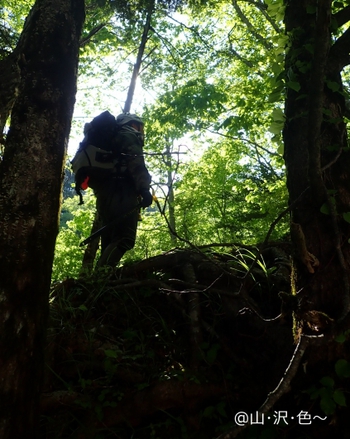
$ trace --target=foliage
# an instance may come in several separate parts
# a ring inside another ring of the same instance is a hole
[[[84,249],[78,246],[85,237],[89,236],[94,213],[94,198],[89,190],[84,198],[85,204],[78,207],[78,197],[72,197],[66,198],[63,203],[61,213],[61,224],[60,231],[57,237],[52,277],[54,282],[55,281],[69,277],[79,277]]]
[[[276,149],[281,149],[280,138],[283,116],[280,106],[282,95],[276,95],[276,73],[282,69],[275,64],[282,45],[278,22],[266,15],[256,15],[254,5],[243,5],[241,10],[222,3],[216,3],[210,17],[199,14],[196,20],[184,11],[169,20],[159,8],[153,16],[154,30],[147,47],[152,57],[152,62],[146,64],[140,77],[144,89],[160,94],[159,98],[148,104],[143,115],[146,122],[146,161],[153,177],[153,185],[169,220],[173,214],[179,237],[197,244],[239,241],[249,244],[263,240],[271,223],[286,206],[282,158]],[[112,19],[113,10],[106,4],[103,9],[89,8],[84,39],[99,22],[106,20],[103,28],[83,45],[80,64],[81,80],[78,95],[79,108],[89,103],[89,110],[97,113],[106,93],[122,89],[129,75],[128,71],[120,69],[135,51],[142,31],[142,17]],[[139,228],[136,248],[125,256],[124,262],[151,256],[170,249],[175,244],[164,220],[155,208],[145,214]],[[105,84],[94,89],[93,103],[83,85],[84,80],[89,84]],[[285,222],[277,223],[273,239],[283,236],[287,230]],[[56,251],[56,262],[66,258],[60,258],[62,231]],[[124,55],[116,57],[116,50],[123,47]],[[256,38],[255,45],[248,47],[246,41]],[[247,22],[237,21],[243,12]],[[90,75],[92,62],[94,66],[94,79]],[[77,120],[78,126],[82,133],[81,120]],[[94,56],[99,47],[99,57]],[[170,190],[175,198],[170,200]]]
[[[229,286],[234,293],[242,290],[242,278],[247,279],[250,296],[242,301],[245,307],[252,297],[264,311],[269,308],[272,317],[279,312],[280,302],[276,296],[278,285],[275,266],[268,266],[259,258],[254,274],[250,271],[256,255],[250,249],[233,256],[222,251],[227,242],[248,246],[264,241],[271,224],[288,207],[281,134],[285,119],[283,108],[286,87],[298,93],[300,85],[292,69],[285,73],[283,63],[289,36],[283,33],[284,1],[268,0],[264,2],[190,2],[196,13],[177,2],[156,2],[139,88],[149,93],[137,101],[137,112],[142,110],[147,129],[146,159],[160,203],[143,212],[135,249],[127,253],[121,263],[125,270],[137,261],[168,252],[175,246],[164,217],[174,220],[177,247],[218,244],[220,250],[212,257],[217,261],[225,260],[225,269],[239,275],[239,282]],[[116,287],[121,278],[111,284],[102,275],[77,281],[84,249],[78,243],[89,235],[94,211],[94,200],[91,191],[86,193],[84,206],[78,207],[76,198],[71,197],[71,175],[67,171],[62,213],[52,277],[57,283],[52,298],[52,340],[56,355],[52,357],[51,372],[56,377],[52,388],[78,394],[73,403],[75,413],[63,427],[65,437],[72,437],[90,419],[102,423],[108,408],[121,408],[126,396],[149,388],[154,381],[198,382],[202,384],[213,378],[215,382],[224,377],[221,387],[230,386],[234,395],[243,381],[241,396],[251,391],[245,404],[255,400],[255,388],[267,383],[259,375],[260,368],[269,372],[277,360],[276,339],[288,326],[270,327],[258,319],[252,324],[251,315],[240,327],[238,309],[230,303],[228,309],[203,288],[205,340],[201,345],[201,368],[192,370],[189,359],[192,348],[186,326],[189,310],[182,304],[188,299],[180,295],[169,307],[165,295],[158,295],[146,285]],[[82,132],[83,123],[107,107],[117,113],[122,108],[144,22],[145,9],[149,2],[102,1],[86,3],[87,18],[81,41],[80,73],[77,112],[72,137]],[[114,434],[127,437],[196,437],[184,421],[187,415],[172,408],[166,409],[137,431],[129,426],[111,432],[104,426],[94,434],[96,438]],[[337,362],[332,376],[321,376],[308,394],[328,416],[346,407],[346,391],[338,382],[349,377],[349,362],[343,358]],[[238,409],[237,401],[213,400],[201,409],[191,421],[202,427],[223,425],[222,430],[232,426],[233,408]],[[16,3],[9,2],[11,14],[0,4],[10,19],[8,27],[2,26],[1,43],[6,53],[15,46],[23,18]],[[147,273],[147,280],[157,283],[178,280],[178,270]],[[288,231],[287,216],[275,225],[271,238],[278,241]],[[270,330],[266,364],[256,351],[261,351],[260,337]],[[123,381],[123,368],[132,368],[136,382]],[[278,437],[277,431],[268,428],[259,433],[259,437]],[[164,3],[172,9],[182,5],[181,13],[168,15]],[[59,416],[48,418],[47,425],[57,428]],[[302,73],[310,67],[300,63],[295,67]],[[337,92],[336,84],[328,82],[327,86]],[[251,429],[246,437],[258,437]],[[284,333],[281,349],[288,337]],[[222,355],[228,345],[229,356]],[[282,280],[288,289],[288,277]],[[334,2],[335,11],[341,3]],[[226,320],[221,317],[231,311]],[[211,282],[218,283],[219,275]]]
[[[237,389],[246,388],[256,396],[263,394],[271,377],[271,363],[276,356],[284,355],[290,350],[284,341],[279,350],[272,349],[266,332],[258,338],[265,344],[267,359],[261,364],[246,360],[255,356],[254,328],[245,327],[245,335],[232,325],[232,317],[235,312],[237,299],[228,294],[241,283],[242,268],[250,267],[257,250],[234,250],[223,257],[209,251],[205,253],[185,249],[168,254],[168,260],[162,255],[154,259],[154,264],[160,263],[160,268],[147,269],[141,264],[127,265],[112,278],[101,273],[76,280],[68,279],[53,285],[51,293],[51,315],[48,342],[48,363],[46,373],[42,426],[51,439],[63,437],[72,438],[86,434],[87,428],[91,437],[109,438],[116,434],[121,438],[177,437],[183,439],[210,439],[231,426],[234,413],[249,406],[249,398],[236,399]],[[202,271],[201,281],[209,287],[200,293],[199,305],[207,329],[201,328],[202,338],[198,349],[193,339],[193,317],[190,312],[194,293],[185,293],[180,282],[176,288],[176,281],[184,280],[184,262],[191,257],[196,271]],[[252,295],[258,304],[266,303],[266,295],[261,294],[261,285],[265,284],[271,268],[259,259],[259,267],[249,274]],[[232,275],[228,279],[212,284],[222,267]],[[272,309],[279,305],[276,287],[271,290]],[[130,269],[134,274],[133,279],[128,272],[125,278],[120,276],[121,272]],[[278,335],[290,330],[286,327],[280,327]],[[247,317],[242,314],[237,320],[245,321]],[[159,285],[163,290],[154,290],[153,285]],[[267,333],[276,330],[266,326]]]
[[[24,22],[35,0],[23,0],[19,1],[13,0],[0,0],[0,7],[0,59],[11,52],[15,47],[23,28]]]
[[[177,202],[178,200],[177,213],[183,230],[187,239],[194,239],[196,243],[223,242],[235,242],[250,243],[263,241],[269,226],[283,208],[286,198],[283,179],[276,174],[270,169],[247,163],[237,150],[241,145],[240,141],[226,142],[219,145],[215,143],[209,146],[200,162],[191,165],[181,181],[176,186]],[[275,238],[286,232],[286,227],[281,223],[278,227],[278,233],[274,234]],[[276,205],[270,200],[275,200]]]
[[[337,408],[347,407],[346,394],[346,386],[344,384],[350,376],[350,363],[344,359],[339,359],[336,363],[334,369],[335,373],[335,377],[325,376],[320,379],[318,385],[313,386],[307,390],[311,400],[319,400],[319,404],[322,411],[327,415],[331,415],[335,413]],[[340,380],[344,383],[338,383]],[[344,386],[338,387],[341,384]]]

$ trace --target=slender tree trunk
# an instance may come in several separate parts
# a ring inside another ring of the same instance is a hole
[[[43,375],[46,323],[48,311],[48,297],[56,237],[58,232],[58,223],[63,175],[63,167],[75,98],[79,43],[84,16],[84,0],[37,0],[25,24],[19,47],[20,82],[11,117],[11,124],[0,169],[0,264],[2,273],[0,280],[0,399],[1,403],[0,418],[0,438],[5,439],[34,438],[38,419],[38,405]]]
[[[142,37],[133,71],[128,92],[123,111],[126,113],[130,111],[133,98],[136,86],[137,79],[139,75],[143,57],[150,29],[152,16],[153,14],[154,2],[151,2],[148,10],[145,24]]]
[[[173,185],[173,174],[172,165],[171,150],[171,146],[169,141],[167,141],[166,146],[166,153],[165,158],[167,170],[167,176],[168,198],[168,207],[169,217],[170,233],[170,237],[174,246],[175,246],[177,241],[175,233],[176,233],[175,207],[174,202],[175,204],[175,199]]]
[[[96,257],[96,254],[98,250],[100,242],[100,236],[90,242],[87,246],[84,253],[82,264],[82,268],[80,274],[83,275],[87,273],[92,271]],[[96,210],[94,220],[91,231],[92,235],[94,233],[102,227],[102,222],[100,216]]]

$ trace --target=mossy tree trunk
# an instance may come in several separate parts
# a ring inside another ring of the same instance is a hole
[[[48,310],[48,301],[55,242],[58,231],[58,223],[66,148],[75,99],[79,44],[79,40],[84,19],[84,0],[38,0],[27,18],[17,49],[20,81],[11,116],[11,123],[0,168],[0,264],[2,273],[0,279],[0,398],[1,402],[0,419],[0,438],[5,439],[34,438],[38,419],[38,404],[43,374],[46,325]]]
[[[290,43],[290,47],[286,58],[286,79],[288,88],[285,111],[286,121],[284,130],[285,160],[287,171],[287,182],[291,211],[291,234],[294,242],[297,272],[296,281],[300,306],[303,311],[320,310],[337,321],[342,319],[349,313],[350,239],[350,227],[348,215],[350,215],[350,152],[348,148],[346,126],[344,116],[346,110],[340,70],[349,62],[349,30],[336,40],[332,34],[341,25],[350,19],[349,8],[345,8],[341,14],[332,15],[332,0],[319,1],[311,0],[286,1],[285,21]]]

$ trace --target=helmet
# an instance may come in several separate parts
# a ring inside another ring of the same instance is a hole
[[[116,117],[116,122],[120,125],[124,125],[132,121],[142,124],[144,124],[143,120],[135,114],[125,113],[121,114]]]

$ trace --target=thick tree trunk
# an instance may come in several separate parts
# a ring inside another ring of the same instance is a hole
[[[350,211],[350,188],[348,184],[350,169],[350,153],[347,149],[346,127],[343,118],[345,107],[339,68],[334,60],[331,36],[331,1],[316,2],[312,0],[287,1],[286,10],[286,28],[290,35],[290,47],[286,60],[287,86],[289,81],[285,111],[286,115],[286,122],[284,130],[285,157],[291,214],[291,233],[295,249],[297,273],[296,289],[299,290],[300,306],[303,310],[322,310],[334,319],[342,318],[349,312],[349,273],[350,251],[348,243],[350,235],[350,223],[344,220],[344,214]]]
[[[11,118],[11,127],[6,141],[4,157],[0,169],[0,263],[2,274],[0,280],[0,349],[1,353],[0,366],[0,438],[5,439],[34,438],[38,416],[38,405],[43,373],[46,324],[48,309],[48,296],[55,242],[57,235],[64,161],[75,97],[79,42],[84,16],[84,0],[38,0],[27,19],[20,42],[19,66],[21,79]]]

